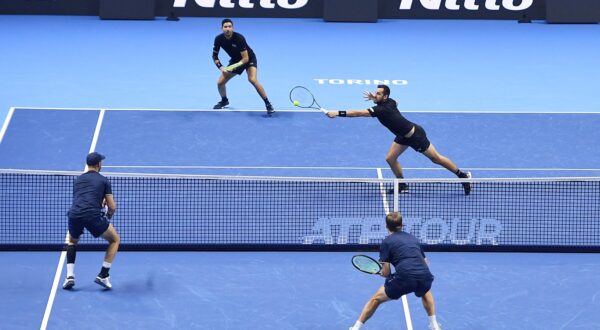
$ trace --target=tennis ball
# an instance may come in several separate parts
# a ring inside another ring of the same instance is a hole
[[[294,106],[299,106],[299,101],[295,100],[296,101],[293,101]]]

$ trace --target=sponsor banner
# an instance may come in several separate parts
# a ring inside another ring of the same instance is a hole
[[[379,1],[379,19],[386,19],[404,18],[417,19],[521,19],[525,14],[526,18],[539,20],[545,18],[545,0],[392,0],[392,1]]]
[[[520,19],[525,15],[530,19],[545,19],[545,0],[378,0],[378,11],[380,19],[414,18],[437,19]],[[268,17],[291,18],[322,18],[324,13],[324,0],[154,0],[157,16],[167,16],[172,12],[179,16],[216,17]],[[101,0],[0,0],[0,14],[49,14],[72,15],[98,15]],[[340,12],[345,9],[339,8]]]
[[[158,0],[157,16],[166,16],[170,11],[174,11],[177,15],[182,16],[219,17],[256,17],[301,18],[323,18],[323,0]]]
[[[422,244],[433,245],[441,244],[464,245],[489,245],[510,244],[514,237],[510,237],[504,232],[501,221],[491,218],[472,218],[468,219],[440,217],[407,217],[404,220],[405,225],[403,230],[417,237]],[[335,244],[380,244],[389,233],[386,228],[381,217],[373,218],[330,218],[324,217],[317,220],[312,229],[312,233],[302,237],[302,244],[324,244],[328,245]],[[532,242],[525,238],[520,244],[526,245]]]

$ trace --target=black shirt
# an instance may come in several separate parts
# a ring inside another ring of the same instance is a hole
[[[213,50],[213,61],[218,59],[219,48],[223,48],[225,51],[231,58],[230,62],[232,63],[239,62],[242,58],[241,52],[247,50],[249,59],[253,59],[255,55],[252,49],[248,45],[244,37],[240,34],[234,31],[230,39],[226,38],[224,34],[220,34],[215,38]]]
[[[433,277],[424,259],[425,255],[420,246],[418,239],[409,233],[399,231],[391,234],[384,239],[380,247],[380,261],[393,264],[397,273],[413,278],[424,279],[429,279]]]
[[[411,131],[415,124],[405,118],[398,110],[396,101],[390,98],[387,99],[387,100],[376,105],[368,110],[371,116],[376,118],[395,135],[399,137],[403,137]]]
[[[68,216],[73,218],[88,217],[97,217],[101,215],[102,204],[106,194],[112,194],[112,188],[108,179],[97,172],[93,171],[89,171],[79,176],[74,182],[73,187],[73,200],[72,205],[68,213]]]

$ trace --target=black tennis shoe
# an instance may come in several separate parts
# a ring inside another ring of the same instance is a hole
[[[223,101],[223,100],[219,101],[213,108],[214,109],[222,109],[228,105],[229,105],[229,104],[228,100]]]
[[[470,194],[471,192],[471,183],[469,182],[464,182],[466,183],[462,183],[463,188],[466,196]],[[460,177],[465,179],[469,179],[472,177],[471,172],[465,172],[465,175]]]
[[[407,193],[409,192],[409,188],[407,184],[405,183],[399,183],[398,186],[398,192],[401,194]],[[388,189],[387,192],[389,194],[394,194],[394,189],[392,188],[393,189]]]
[[[271,103],[266,103],[266,110],[268,115],[270,115],[274,113],[275,111]]]

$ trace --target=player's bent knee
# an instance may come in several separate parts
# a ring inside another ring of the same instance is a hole
[[[371,298],[371,304],[375,306],[376,307],[385,302],[385,301],[386,300],[379,296],[376,296]]]

